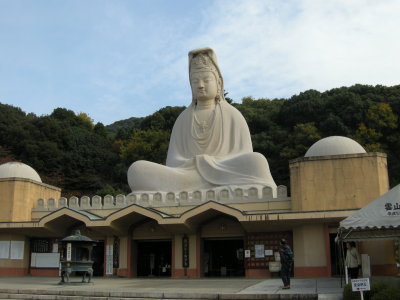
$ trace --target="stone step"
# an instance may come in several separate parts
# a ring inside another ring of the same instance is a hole
[[[269,300],[292,299],[303,299],[301,300],[312,299],[316,300],[319,299],[342,299],[340,298],[325,298],[323,297],[319,298],[317,294],[192,294],[184,293],[180,294],[174,293],[145,293],[130,291],[97,291],[57,290],[23,290],[1,289],[0,292],[0,300],[5,299],[49,300],[226,300]]]
[[[51,295],[31,294],[9,293],[0,294],[0,300],[8,300],[12,299],[17,300],[23,299],[36,300],[182,300],[182,298],[178,299],[166,298],[149,298],[127,297],[106,297],[90,296],[68,295]],[[199,298],[193,299],[187,299],[187,298],[183,300],[204,300]]]
[[[18,300],[16,299],[43,300],[154,300],[160,300],[157,298],[145,298],[127,297],[129,298],[123,297],[124,298],[118,297],[105,297],[91,296],[69,295],[51,295],[31,294],[9,293],[0,294],[0,300],[6,299],[8,300],[13,299]],[[172,298],[167,300],[173,300]],[[198,300],[200,299],[195,299]]]
[[[195,298],[192,299],[188,298],[168,298],[162,297],[158,298],[152,297],[134,297],[136,296],[128,297],[109,296],[101,297],[100,296],[78,295],[81,293],[74,291],[70,293],[76,295],[70,295],[48,294],[35,294],[13,293],[0,293],[0,300],[20,299],[39,300],[207,300],[209,299]],[[87,292],[82,292],[82,294],[87,294]]]
[[[85,295],[77,295],[76,296],[77,292],[71,292],[76,295],[70,295],[48,294],[35,294],[13,293],[0,293],[0,300],[6,299],[10,300],[11,299],[19,299],[40,300],[153,300],[157,300],[162,298],[149,298],[127,297],[112,297],[108,296],[104,297]],[[171,298],[167,300],[172,300]]]

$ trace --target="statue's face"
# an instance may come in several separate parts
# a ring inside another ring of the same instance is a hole
[[[213,72],[209,71],[202,71],[198,72],[193,72],[190,77],[190,81],[192,90],[193,98],[199,101],[203,101],[215,99],[218,92],[218,83],[216,78]]]

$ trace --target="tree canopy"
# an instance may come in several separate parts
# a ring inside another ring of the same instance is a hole
[[[81,112],[77,114],[64,108],[57,108],[49,115],[39,117],[33,114],[27,114],[17,107],[0,103],[0,163],[11,161],[21,161],[30,165],[39,172],[44,182],[61,187],[65,196],[74,195],[129,192],[126,177],[126,172],[130,164],[136,160],[143,159],[163,164],[165,163],[171,131],[175,121],[184,108],[167,106],[144,118],[132,118],[116,122],[108,126],[99,123],[95,124],[88,114]],[[262,153],[267,157],[273,177],[277,183],[289,186],[289,160],[303,156],[310,146],[321,138],[334,135],[347,136],[357,141],[369,152],[384,152],[388,154],[388,162],[390,185],[394,186],[400,182],[400,139],[399,131],[400,101],[400,86],[387,87],[383,86],[355,85],[350,87],[343,87],[321,92],[309,90],[287,99],[254,99],[250,97],[244,97],[240,103],[232,103],[243,115],[248,123],[252,138],[254,151]]]

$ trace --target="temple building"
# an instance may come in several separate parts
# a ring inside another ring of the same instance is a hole
[[[98,242],[91,256],[94,261],[94,276],[144,277],[149,276],[178,278],[227,277],[235,276],[264,278],[274,276],[280,238],[285,238],[294,251],[294,277],[330,277],[339,274],[338,251],[335,241],[339,222],[389,190],[389,185],[386,153],[368,153],[356,142],[346,137],[329,137],[316,142],[304,156],[290,161],[290,197],[286,186],[278,186],[275,193],[271,187],[224,188],[189,191],[148,193],[144,192],[113,196],[92,196],[61,198],[61,189],[44,183],[36,171],[22,162],[10,162],[0,166],[0,276],[59,276],[60,241],[78,228],[83,234]],[[370,255],[372,275],[397,274],[392,241],[358,242],[358,251]]]

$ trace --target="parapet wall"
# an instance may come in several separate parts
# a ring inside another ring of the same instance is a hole
[[[218,190],[214,189],[204,191],[200,190],[191,192],[183,191],[178,193],[170,192],[144,193],[132,193],[128,195],[118,195],[114,198],[113,196],[109,195],[104,196],[103,198],[97,195],[92,197],[84,196],[80,198],[74,196],[69,198],[62,197],[58,199],[50,198],[47,199],[39,198],[33,211],[52,211],[60,208],[67,207],[78,210],[101,209],[119,209],[134,204],[146,207],[160,207],[183,206],[195,206],[210,201],[214,201],[226,204],[235,203],[251,203],[275,201],[289,201],[290,199],[287,195],[287,187],[282,185],[277,187],[276,197],[270,187],[259,188],[251,187],[247,189],[237,188],[232,190],[224,188]]]

